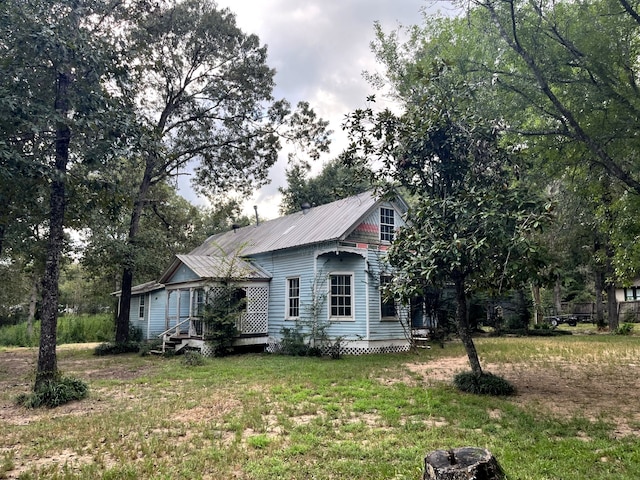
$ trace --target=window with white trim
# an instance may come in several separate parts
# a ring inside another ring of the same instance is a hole
[[[353,319],[353,274],[330,274],[329,309],[329,315],[331,320],[349,320]]]
[[[385,320],[393,320],[397,319],[396,313],[397,315],[396,307],[394,299],[388,297],[385,291],[386,286],[392,282],[392,276],[388,275],[381,275],[380,280],[380,306],[381,318]]]
[[[287,279],[287,308],[286,317],[292,319],[299,318],[300,314],[300,281],[299,277],[293,277]]]
[[[394,238],[395,224],[395,214],[394,210],[389,208],[381,207],[380,210],[380,240],[387,242],[392,242]]]
[[[140,320],[145,318],[145,296],[144,294],[139,296],[139,307],[138,312]]]

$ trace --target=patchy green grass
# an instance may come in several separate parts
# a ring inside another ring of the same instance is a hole
[[[256,354],[205,360],[203,365],[186,367],[180,358],[153,358],[130,355],[103,358],[93,356],[91,350],[61,350],[59,363],[63,372],[89,382],[90,398],[51,410],[28,410],[12,405],[12,399],[29,388],[35,350],[0,350],[0,478],[207,479],[421,479],[423,458],[430,450],[470,445],[486,447],[496,455],[511,480],[575,480],[587,478],[640,479],[640,417],[628,418],[625,433],[620,435],[615,401],[598,409],[596,415],[579,410],[559,413],[536,401],[528,402],[526,393],[512,398],[479,397],[458,392],[448,382],[432,381],[410,365],[430,368],[460,357],[464,353],[458,343],[416,354],[346,357],[341,360]],[[478,349],[485,365],[509,364],[509,371],[525,372],[533,386],[536,379],[527,369],[548,373],[561,365],[574,364],[596,374],[603,369],[607,378],[640,358],[637,337],[586,336],[582,337],[478,339]],[[615,391],[622,403],[636,399],[635,387],[629,384],[629,391]]]

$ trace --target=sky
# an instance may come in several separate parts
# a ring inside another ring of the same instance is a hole
[[[236,14],[237,23],[244,32],[256,34],[268,48],[268,65],[276,70],[274,97],[287,99],[293,105],[302,100],[308,101],[319,116],[330,122],[329,128],[333,130],[331,152],[323,156],[311,171],[317,173],[324,163],[337,156],[346,144],[346,136],[341,130],[342,121],[350,111],[366,106],[366,97],[374,92],[361,74],[379,69],[369,45],[374,37],[374,22],[379,22],[387,33],[402,25],[421,24],[422,10],[447,12],[448,3],[431,0],[217,0],[218,7],[227,7]],[[277,187],[285,187],[286,154],[282,154],[277,164],[269,172],[271,182],[245,201],[245,213],[253,216],[256,204],[261,219],[277,218],[280,199]],[[182,182],[181,193],[193,203],[202,203],[187,186],[187,182]]]

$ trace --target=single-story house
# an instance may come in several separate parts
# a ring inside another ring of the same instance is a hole
[[[133,287],[130,318],[131,324],[141,329],[145,339],[163,338],[173,343],[177,349],[187,346],[201,348],[206,354],[206,327],[202,321],[203,305],[224,285],[231,281],[244,301],[243,311],[238,320],[236,345],[262,345],[268,350],[276,350],[283,336],[283,330],[321,324],[327,339],[339,339],[342,353],[352,354],[406,351],[409,347],[409,330],[406,319],[408,309],[401,308],[381,294],[381,286],[392,278],[392,272],[385,263],[385,253],[394,238],[395,230],[402,225],[407,205],[398,195],[390,199],[376,197],[372,191],[323,205],[305,208],[293,214],[214,235],[188,254],[175,256],[159,280]]]

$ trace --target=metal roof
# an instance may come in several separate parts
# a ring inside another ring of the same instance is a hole
[[[243,279],[271,279],[270,275],[258,266],[253,264],[246,260],[238,257],[232,257],[188,255],[176,255],[177,259],[179,260],[201,278],[222,279],[226,278]]]
[[[200,279],[212,279],[216,280],[232,278],[238,280],[268,280],[272,277],[258,266],[245,259],[235,256],[231,256],[213,255],[209,256],[195,255],[176,255],[172,263],[165,271],[160,278],[159,283],[167,284],[180,265],[184,265],[194,272]]]
[[[370,191],[327,204],[310,208],[307,212],[302,211],[255,225],[248,226],[209,237],[202,245],[191,251],[189,255],[202,256],[239,255],[243,256],[262,253],[346,238],[378,203],[378,199]]]

